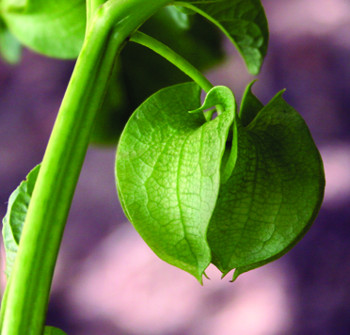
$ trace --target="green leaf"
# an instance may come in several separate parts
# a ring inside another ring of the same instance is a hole
[[[117,186],[122,205],[129,219],[146,242],[160,258],[192,274],[201,282],[203,274],[211,259],[210,251],[206,241],[206,230],[215,205],[220,183],[220,167],[228,132],[234,116],[234,99],[231,91],[223,87],[217,87],[210,91],[202,109],[224,100],[226,110],[213,120],[206,122],[202,112],[198,113],[200,103],[200,89],[196,84],[188,83],[169,87],[158,92],[145,101],[134,113],[128,122],[121,136],[117,152],[116,169]],[[196,109],[197,113],[187,113]]]
[[[260,0],[189,0],[185,1],[179,1],[175,3],[192,9],[207,18],[219,27],[230,39],[234,43],[245,60],[248,70],[253,74],[257,74],[260,70],[262,64],[267,51],[268,39],[268,28],[264,10],[261,4]]]
[[[281,91],[265,107],[253,94],[249,84],[242,100],[240,117],[235,117],[235,102],[232,92],[226,87],[215,87],[208,94],[202,107],[192,109],[198,99],[199,89],[195,84],[183,84],[159,91],[138,108],[129,121],[122,135],[117,155],[116,170],[118,192],[126,215],[153,250],[164,260],[187,271],[200,280],[208,262],[215,264],[225,275],[235,268],[234,279],[240,274],[279,258],[294,246],[307,231],[316,217],[322,202],[325,184],[322,160],[303,119],[282,97]],[[210,108],[220,105],[217,118],[204,122],[202,111],[211,115]]]
[[[27,211],[31,197],[39,171],[40,165],[35,166],[27,176],[25,181],[22,182],[11,195],[8,203],[7,212],[3,220],[3,237],[6,254],[6,275],[9,277],[14,263],[17,252],[21,234]]]
[[[53,57],[64,58],[76,58],[81,48],[85,34],[86,12],[84,0],[29,0],[25,1],[3,0],[0,3],[3,18],[11,32],[21,43],[37,52]]]
[[[67,335],[66,333],[59,329],[54,327],[49,326],[45,326],[44,333],[44,335]]]
[[[236,164],[230,177],[221,184],[218,199],[208,230],[207,238],[212,252],[212,261],[225,275],[235,267],[234,280],[240,274],[276,259],[286,253],[306,232],[314,220],[322,202],[325,182],[321,158],[305,123],[299,114],[283,100],[282,93],[277,94],[268,105],[256,112],[261,104],[252,94],[249,85],[242,104],[241,118],[246,122],[237,121],[237,149],[233,145],[231,149],[237,151]]]

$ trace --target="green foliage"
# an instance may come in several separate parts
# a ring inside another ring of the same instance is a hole
[[[315,218],[322,202],[324,187],[324,173],[320,155],[301,116],[284,101],[280,91],[265,107],[251,92],[252,83],[247,88],[238,115],[233,93],[225,86],[213,86],[191,63],[202,70],[214,65],[222,58],[218,29],[223,31],[239,50],[252,74],[259,73],[266,52],[268,41],[267,21],[260,0],[155,0],[151,1],[137,0],[62,0],[0,0],[0,53],[10,62],[16,62],[20,55],[19,41],[35,51],[53,57],[78,59],[39,172],[39,166],[35,167],[10,197],[6,216],[3,221],[3,235],[6,252],[7,276],[11,275],[2,303],[0,317],[0,332],[9,335],[42,334],[54,266],[75,187],[89,142],[115,142],[126,122],[117,151],[116,172],[118,194],[126,215],[148,244],[160,258],[190,273],[201,282],[207,266],[213,262],[225,275],[235,268],[234,279],[241,273],[265,264],[283,255],[303,236]],[[173,65],[137,45],[128,45],[116,60],[128,40],[147,46],[169,60]],[[45,335],[65,335],[61,330],[45,326]],[[177,70],[174,64],[198,84],[186,83],[163,88],[186,80],[186,76]],[[201,88],[208,92],[202,107],[200,102]],[[140,105],[127,121],[132,110],[150,94],[154,94]],[[138,28],[163,42],[141,33]],[[26,220],[25,233],[20,235]],[[179,50],[188,61],[175,52]],[[35,194],[31,197],[37,179]]]
[[[176,2],[177,4],[190,8],[206,17],[221,29],[230,39],[236,46],[245,60],[249,71],[253,74],[257,74],[259,71],[267,51],[268,37],[268,28],[264,10],[261,4],[260,0],[189,0]]]
[[[142,31],[162,41],[173,49],[181,51],[182,55],[192,64],[200,70],[206,69],[216,64],[222,58],[221,41],[216,31],[212,29],[207,21],[193,14],[197,11],[223,31],[238,48],[245,60],[249,71],[254,74],[258,73],[266,53],[268,41],[268,33],[267,24],[264,12],[259,0],[239,1],[221,1],[199,1],[177,2],[178,7],[170,6],[162,10],[141,27]],[[186,81],[186,77],[166,61],[161,59],[148,50],[136,45],[127,45],[121,56],[121,70],[120,77],[124,79],[120,84],[122,88],[117,92],[125,92],[121,98],[119,105],[114,105],[115,114],[107,106],[103,108],[97,120],[98,125],[93,135],[93,141],[99,143],[115,142],[133,110],[150,95],[163,87]],[[138,79],[144,77],[147,81],[147,85],[142,81]],[[184,6],[190,6],[191,12]],[[113,90],[108,94],[115,94]]]
[[[244,125],[238,118],[234,125],[236,143],[228,143],[227,150],[234,151],[237,156],[235,166],[229,178],[223,178],[217,202],[208,229],[207,239],[212,252],[212,262],[225,274],[235,268],[234,279],[241,273],[270,262],[284,254],[303,236],[314,220],[322,202],[324,187],[324,173],[321,158],[305,123],[301,117],[282,97],[279,92],[264,108],[252,94],[249,85],[242,103],[240,118],[246,121]]]
[[[162,41],[175,50],[180,50],[184,57],[200,70],[204,70],[216,64],[223,56],[219,36],[206,20],[201,19],[198,15],[192,15],[196,11],[216,25],[232,40],[243,56],[250,72],[256,74],[261,66],[268,42],[267,22],[259,0],[245,0],[243,6],[242,0],[228,1],[190,1],[176,2],[177,6],[169,6],[161,10],[142,26],[141,30]],[[2,0],[1,5],[3,18],[16,39],[9,40],[10,35],[6,33],[6,45],[2,49],[6,51],[6,58],[11,61],[15,56],[8,55],[10,50],[15,50],[15,42],[18,38],[25,46],[48,56],[60,58],[77,58],[83,42],[86,24],[85,15],[85,1],[81,0],[68,1],[64,0],[55,1],[27,0]],[[92,142],[100,144],[113,144],[118,140],[120,133],[133,110],[150,95],[163,87],[186,81],[185,75],[150,51],[139,46],[129,45],[121,56],[116,74],[112,79],[102,107],[96,119],[94,130],[91,138]],[[147,85],[140,81],[140,77],[147,79]],[[12,40],[14,46],[10,49]]]
[[[322,162],[306,126],[296,111],[285,102],[280,93],[265,107],[252,93],[249,84],[242,102],[240,116],[236,115],[234,97],[226,87],[216,87],[210,91],[203,106],[199,107],[200,89],[196,84],[189,83],[169,87],[156,93],[139,107],[127,123],[118,150],[116,169],[119,194],[126,214],[149,245],[161,258],[193,274],[200,281],[207,266],[211,261],[225,274],[236,267],[235,275],[273,260],[287,251],[303,234],[313,221],[321,203],[324,184]],[[239,49],[252,73],[258,73],[266,51],[268,39],[267,22],[259,0],[205,1],[180,1],[161,10],[142,26],[142,30],[153,35],[184,54],[189,60],[200,68],[205,68],[217,62],[222,56],[218,34],[208,27],[208,23],[193,13],[198,13],[219,27]],[[131,111],[139,102],[162,87],[182,81],[186,78],[172,66],[148,50],[132,44],[126,48],[114,71],[101,111],[96,119],[92,140],[96,142],[111,142],[117,139]],[[19,39],[24,34],[25,44],[43,53],[61,57],[78,55],[86,22],[82,19],[85,4],[81,1],[42,2],[38,0],[25,1],[3,0],[2,5],[4,18]],[[11,196],[7,215],[4,219],[4,233],[7,256],[7,274],[11,271],[32,189],[38,172],[36,167]],[[213,111],[203,116],[202,110],[216,106],[219,116],[209,121]],[[149,79],[147,85],[136,78],[140,77]],[[53,40],[51,34],[61,31]]]
[[[13,35],[22,43],[26,46],[42,54],[53,57],[62,58],[77,58],[83,42],[85,31],[85,0],[2,0],[0,3],[2,16]]]
[[[6,274],[9,278],[14,263],[18,248],[21,234],[28,207],[39,171],[40,166],[38,165],[30,171],[26,178],[12,193],[9,199],[6,216],[3,219],[3,227],[2,231],[3,235],[4,245],[6,253]]]
[[[307,231],[318,211],[323,197],[324,181],[322,161],[304,122],[298,113],[283,100],[280,93],[264,108],[248,87],[242,104],[241,115],[234,118],[235,108],[234,96],[227,87],[215,87],[209,92],[203,106],[198,109],[199,89],[195,84],[181,84],[160,91],[147,100],[137,109],[128,122],[122,134],[118,148],[116,166],[117,186],[123,207],[129,219],[152,249],[164,260],[193,274],[200,282],[206,266],[211,262],[225,274],[236,267],[235,278],[241,273],[280,257]],[[218,117],[206,122],[203,114],[187,113],[195,108],[197,112],[220,104]],[[233,133],[229,141],[228,129]]]
[[[93,143],[102,144],[115,144],[132,112],[149,96],[164,87],[187,81],[188,77],[167,61],[152,51],[140,45],[129,43],[123,50],[111,79],[104,103],[95,121],[95,127],[91,139]],[[219,31],[213,29],[208,21],[197,15],[189,18],[185,27],[173,13],[177,11],[171,6],[161,10],[143,25],[139,30],[161,41],[173,49],[178,51],[198,69],[205,70],[219,63],[223,58],[223,51],[221,45],[221,39]]]
[[[85,0],[2,0],[1,5],[2,16],[12,32],[23,44],[36,51],[49,56],[61,58],[76,58],[81,48],[84,37],[86,22],[86,9]],[[186,1],[176,1],[177,7],[172,6],[167,9],[168,13],[180,28],[189,28],[189,20],[188,15],[175,9],[182,6],[187,7],[201,14],[218,26],[231,40],[237,47],[246,61],[249,71],[254,74],[258,73],[266,53],[268,38],[268,28],[263,8],[259,0],[190,0]]]
[[[268,41],[268,31],[266,18],[263,9],[259,0],[244,0],[226,1],[220,0],[218,1],[197,1],[177,2],[177,6],[169,6],[161,10],[141,27],[142,31],[160,40],[175,50],[179,50],[188,61],[200,70],[204,70],[218,63],[222,58],[223,54],[220,44],[221,40],[216,30],[212,29],[208,21],[197,15],[192,15],[196,11],[224,32],[237,47],[244,58],[250,72],[254,74],[258,73],[266,53]],[[95,129],[92,138],[93,142],[102,144],[115,143],[126,122],[136,107],[149,96],[163,87],[189,80],[180,72],[165,60],[138,45],[127,45],[120,58],[119,75],[112,79],[111,86],[106,96],[106,101],[97,117]],[[112,88],[116,86],[120,88],[117,90]],[[182,6],[189,6],[191,10]]]
[[[170,87],[159,91],[143,103],[130,118],[121,137],[117,155],[116,172],[118,191],[125,211],[133,224],[152,249],[164,260],[189,272],[200,280],[203,272],[210,262],[210,251],[205,240],[206,229],[212,213],[219,188],[220,161],[225,148],[225,142],[234,113],[233,107],[211,122],[206,122],[202,113],[187,113],[198,108],[200,100],[200,90],[197,85],[190,83]]]

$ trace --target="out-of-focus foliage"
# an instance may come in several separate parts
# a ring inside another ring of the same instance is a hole
[[[77,57],[81,48],[84,39],[85,29],[85,0],[2,0],[0,3],[2,17],[12,34],[24,45],[34,50],[39,53],[52,57],[67,59],[73,59]]]

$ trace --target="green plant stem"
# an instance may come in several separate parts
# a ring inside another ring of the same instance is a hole
[[[101,5],[107,1],[105,0],[86,0],[86,4],[87,24],[86,23],[87,31],[88,31],[90,24],[91,21],[94,16],[94,14]]]
[[[1,335],[42,335],[52,279],[56,260],[71,202],[89,142],[90,134],[98,108],[101,103],[115,57],[129,36],[146,20],[159,9],[172,2],[168,0],[154,0],[146,3],[142,0],[110,0],[98,8],[92,20],[81,52],[64,98],[47,147],[27,214],[16,259],[6,291],[6,304],[2,305]]]
[[[130,41],[137,43],[146,47],[152,50],[160,55],[173,64],[187,75],[197,83],[204,91],[208,92],[213,86],[207,78],[189,62],[166,45],[150,36],[138,31],[130,37]]]

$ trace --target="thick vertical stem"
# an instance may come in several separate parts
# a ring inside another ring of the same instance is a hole
[[[2,305],[1,335],[42,335],[53,272],[64,228],[71,202],[86,152],[94,119],[103,96],[114,58],[128,37],[150,16],[160,8],[171,2],[170,0],[155,0],[151,1],[137,0],[110,0],[98,9],[91,21],[88,33],[59,112],[41,167],[23,228],[19,249],[6,292],[6,304]]]
[[[98,8],[104,4],[107,0],[86,0],[86,4],[87,26],[87,31],[89,30],[90,24],[94,16],[94,14],[98,9]]]

